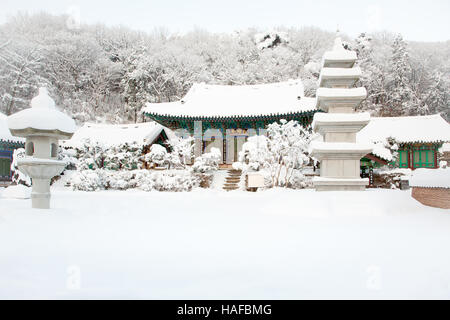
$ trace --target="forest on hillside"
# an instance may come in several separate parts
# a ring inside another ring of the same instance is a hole
[[[91,25],[71,26],[66,15],[56,16],[43,13],[34,15],[18,14],[0,26],[0,112],[9,115],[29,106],[29,101],[36,93],[39,86],[46,85],[59,106],[81,123],[88,121],[92,122],[125,123],[142,121],[140,110],[146,101],[159,102],[179,100],[195,82],[235,85],[268,83],[300,78],[304,81],[306,94],[314,97],[320,70],[320,64],[323,53],[331,48],[336,34],[313,27],[291,28],[279,28],[273,31],[250,29],[228,34],[216,34],[203,30],[196,30],[183,34],[174,34],[162,28],[149,33],[139,32],[122,27],[107,27],[103,25]],[[450,41],[437,43],[407,42],[399,35],[386,32],[371,34],[362,32],[356,39],[343,36],[346,48],[357,51],[363,75],[360,85],[367,88],[369,96],[359,107],[377,116],[392,116],[440,113],[450,121],[449,100],[450,74]]]

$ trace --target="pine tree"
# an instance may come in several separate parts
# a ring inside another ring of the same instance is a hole
[[[372,43],[373,40],[371,36],[365,33],[361,33],[355,40],[356,44],[354,49],[357,53],[358,57],[358,65],[361,69],[362,73],[359,84],[356,86],[362,86],[366,88],[368,92],[368,97],[359,107],[361,110],[368,111],[375,115],[379,114],[384,102],[386,101],[386,94],[384,89],[385,83],[385,78],[380,66],[375,62],[374,55],[374,51]]]
[[[407,49],[407,44],[399,33],[394,40],[392,47],[392,55],[390,63],[390,92],[387,106],[385,106],[384,115],[395,116],[409,115],[416,113],[420,105],[420,103],[411,87],[410,81],[411,71],[409,56]]]

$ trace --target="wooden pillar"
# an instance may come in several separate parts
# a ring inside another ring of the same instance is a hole
[[[234,146],[234,142],[235,136],[227,133],[225,142],[226,144],[226,164],[233,164],[234,162],[234,152],[235,154]]]
[[[202,155],[203,139],[202,125],[202,121],[195,121],[194,124],[194,158],[200,157]]]

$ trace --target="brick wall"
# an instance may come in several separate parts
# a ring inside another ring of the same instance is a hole
[[[450,209],[450,189],[442,188],[431,188],[413,187],[412,193],[412,197],[423,204],[428,206],[445,209]]]

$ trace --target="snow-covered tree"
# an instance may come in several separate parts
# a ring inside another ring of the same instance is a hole
[[[172,137],[167,143],[167,145],[170,150],[169,157],[170,166],[174,168],[178,167],[185,168],[188,160],[191,158],[194,146],[193,143],[194,139],[191,137]]]
[[[149,163],[151,166],[156,167],[164,167],[168,165],[167,152],[166,148],[158,144],[155,144],[151,146],[150,151],[149,153],[145,155],[145,161]]]
[[[26,157],[25,149],[21,148],[19,148],[14,150],[13,155],[13,160],[11,164],[12,178],[12,182],[15,184],[20,185],[24,185],[30,187],[31,185],[31,178],[27,175],[19,170],[18,165],[18,160],[19,160]]]
[[[412,73],[407,45],[402,36],[399,33],[394,40],[392,47],[392,55],[390,63],[390,67],[391,71],[389,75],[390,81],[390,87],[391,89],[389,93],[388,105],[382,110],[383,115],[395,116],[408,115],[415,113],[420,108],[420,103],[412,89],[410,79]]]
[[[240,162],[244,164],[245,169],[249,169],[258,171],[262,170],[268,171],[272,186],[282,186],[289,187],[293,184],[295,179],[299,178],[298,170],[299,170],[310,162],[308,154],[308,148],[313,136],[309,127],[307,130],[296,121],[290,121],[282,120],[280,124],[276,122],[269,125],[267,129],[267,136],[258,136],[250,137],[244,145],[239,157]]]
[[[0,111],[8,115],[16,112],[28,107],[31,99],[36,92],[39,85],[43,81],[40,75],[42,74],[42,59],[39,47],[30,46],[28,43],[14,43],[14,46],[11,42],[5,44],[0,50]]]
[[[215,148],[211,148],[211,150],[209,153],[205,153],[195,159],[195,161],[192,167],[193,172],[198,173],[209,173],[218,169],[221,158],[221,153],[219,149]]]

